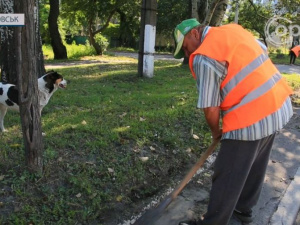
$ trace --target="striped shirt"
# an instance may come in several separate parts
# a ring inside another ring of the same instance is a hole
[[[196,55],[193,62],[193,68],[196,75],[196,81],[198,92],[198,97],[197,108],[203,108],[220,106],[220,105],[223,100],[222,96],[220,92],[220,87],[222,82],[225,78],[227,74],[227,66],[226,62],[221,62],[205,56],[201,55]],[[283,104],[280,109],[259,121],[254,124],[244,128],[231,131],[222,134],[222,139],[226,139],[245,140],[250,141],[257,140],[270,135],[281,129],[285,125],[293,115],[293,111],[291,101],[289,97],[288,97]],[[209,30],[210,26],[206,26],[204,30],[201,39],[201,43]],[[266,47],[261,43],[259,42],[260,46],[266,51]]]

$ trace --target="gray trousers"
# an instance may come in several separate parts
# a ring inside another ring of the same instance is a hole
[[[236,209],[243,212],[251,211],[252,207],[255,206],[259,198],[261,192],[272,146],[275,138],[275,134],[273,134],[260,140],[252,141],[226,140],[222,140],[220,149],[214,165],[214,172],[212,180],[212,185],[207,212],[204,216],[202,223],[204,225],[227,225],[235,208]]]

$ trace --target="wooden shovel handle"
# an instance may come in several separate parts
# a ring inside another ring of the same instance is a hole
[[[218,140],[214,140],[213,142],[201,156],[199,160],[196,163],[190,170],[188,173],[180,183],[174,190],[171,194],[172,199],[175,199],[178,195],[183,189],[190,180],[195,174],[198,170],[204,163],[208,157],[208,156],[212,154],[219,142],[219,138]]]

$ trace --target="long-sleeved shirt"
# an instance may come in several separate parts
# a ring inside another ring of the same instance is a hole
[[[205,56],[201,55],[196,55],[193,62],[193,68],[196,75],[196,81],[198,92],[198,98],[197,107],[200,108],[214,107],[219,106],[223,100],[220,90],[220,86],[222,82],[225,78],[227,73],[227,66],[226,62],[221,62]],[[288,97],[283,104],[282,107],[272,114],[269,115],[263,119],[247,127],[223,133],[222,138],[223,139],[248,140],[247,141],[257,140],[270,135],[281,129],[289,120],[293,114],[291,99]],[[204,30],[201,39],[201,43],[209,31],[209,25]],[[261,43],[259,42],[260,46],[266,51],[266,47]]]

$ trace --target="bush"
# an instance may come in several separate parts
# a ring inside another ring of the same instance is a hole
[[[95,41],[100,45],[104,52],[105,50],[106,52],[107,46],[108,48],[109,43],[108,39],[104,36],[100,34],[96,34],[95,37]]]

